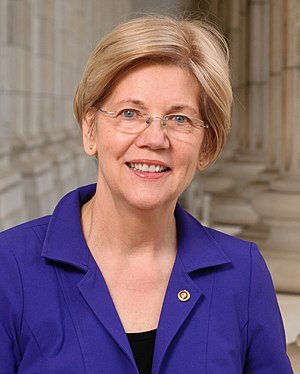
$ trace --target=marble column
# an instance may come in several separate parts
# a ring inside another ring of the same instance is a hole
[[[9,147],[5,143],[3,137],[0,141],[0,231],[5,229],[18,223],[27,218],[23,209],[24,200],[24,196],[21,181],[21,175],[13,169],[12,164],[9,157]],[[0,128],[2,127],[3,123],[2,124],[0,120]]]
[[[53,60],[54,74],[53,79],[54,103],[53,124],[50,132],[47,136],[46,149],[50,159],[52,160],[52,170],[55,188],[54,191],[56,200],[60,199],[64,194],[79,184],[79,179],[76,167],[77,165],[73,147],[74,138],[79,140],[79,135],[72,113],[72,97],[75,90],[76,74],[76,69],[77,65],[81,60],[76,53],[79,49],[77,43],[77,35],[80,29],[82,34],[86,34],[85,14],[80,7],[81,4],[78,0],[74,1],[69,1],[55,0],[53,12],[54,13],[53,38]]]
[[[80,0],[77,5],[77,9],[74,14],[73,25],[73,30],[69,25],[69,34],[71,34],[72,44],[72,55],[67,66],[62,58],[62,66],[65,65],[64,69],[68,70],[72,69],[72,84],[69,88],[67,97],[68,103],[68,116],[67,120],[68,124],[68,128],[66,132],[68,135],[65,143],[71,154],[73,165],[72,169],[78,185],[88,184],[96,181],[97,168],[94,160],[86,156],[83,150],[80,129],[74,118],[73,113],[72,103],[76,88],[81,77],[91,50],[96,44],[101,37],[104,31],[104,24],[111,22],[111,18],[106,16],[106,11],[107,5],[103,6],[102,2],[93,0],[86,3],[83,11]],[[61,27],[64,28],[64,20],[62,16],[61,21]],[[103,12],[100,11],[103,7]]]
[[[179,7],[182,2],[169,0],[156,1],[152,4],[144,0],[126,0],[122,1],[86,0],[0,0],[0,230],[27,219],[50,213],[61,195],[80,184],[85,184],[96,180],[96,162],[84,155],[82,149],[80,131],[73,118],[72,103],[75,88],[80,79],[89,54],[101,37],[114,25],[132,15],[134,11],[141,11],[161,5],[174,9]]]
[[[41,2],[37,0],[30,0],[27,5],[30,29],[26,37],[29,52],[26,61],[29,66],[29,74],[30,80],[26,86],[29,93],[28,98],[28,119],[22,118],[21,123],[24,128],[24,134],[26,135],[15,152],[13,158],[15,167],[19,170],[22,176],[22,181],[25,198],[25,207],[27,218],[33,218],[50,212],[54,202],[52,164],[45,151],[45,142],[51,130],[53,110],[53,2],[49,0]],[[23,128],[18,125],[18,131]],[[20,34],[25,30],[19,29]]]
[[[263,223],[269,228],[269,235],[262,248],[263,254],[271,270],[276,289],[279,291],[300,293],[300,150],[299,146],[300,132],[300,108],[299,104],[300,92],[300,55],[299,51],[300,35],[300,18],[299,3],[295,0],[288,0],[283,2],[283,18],[281,22],[283,53],[281,57],[277,56],[277,64],[274,63],[274,71],[279,73],[273,77],[273,84],[276,84],[278,91],[274,99],[273,107],[278,106],[276,112],[279,117],[274,121],[273,138],[269,151],[269,167],[278,169],[278,177],[270,181],[268,191],[257,196],[253,200],[253,205],[262,218]],[[274,1],[270,3],[272,11],[279,13],[279,3]],[[279,72],[282,65],[282,74]]]
[[[217,162],[218,174],[222,174],[230,183],[229,188],[213,192],[211,208],[211,218],[213,223],[217,225],[245,225],[254,224],[260,218],[250,203],[250,197],[267,187],[260,183],[255,183],[259,178],[259,174],[264,170],[266,161],[266,151],[265,146],[267,134],[266,128],[267,118],[267,72],[268,62],[266,50],[268,43],[268,1],[238,1],[232,0],[225,6],[219,7],[224,24],[223,28],[229,40],[235,99],[233,107],[232,126],[232,131],[224,151],[225,155]]]
[[[270,39],[268,51],[269,51],[269,71],[268,88],[269,92],[268,99],[268,114],[269,112],[267,127],[268,138],[267,147],[267,165],[265,169],[260,175],[260,179],[264,189],[268,190],[268,183],[273,179],[277,177],[279,168],[279,161],[281,157],[281,129],[283,121],[282,113],[283,109],[283,27],[284,23],[283,10],[283,6],[284,0],[272,0],[270,3]],[[250,225],[245,225],[239,236],[246,239],[254,241],[262,248],[268,233],[268,229],[261,218],[254,224]]]
[[[28,33],[28,12],[26,8],[26,2],[21,2],[5,0],[0,2],[0,113],[0,230],[4,229],[19,222],[19,220],[25,219],[26,215],[23,209],[24,199],[21,181],[21,174],[14,168],[11,157],[11,153],[13,148],[13,143],[18,144],[24,129],[17,126],[22,123],[23,117],[27,117],[26,86],[28,79],[28,65],[26,61],[28,47],[26,37],[26,30]],[[23,33],[19,32],[24,28]]]

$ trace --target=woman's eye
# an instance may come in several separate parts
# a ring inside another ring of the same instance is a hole
[[[181,125],[188,124],[190,123],[190,119],[187,116],[183,115],[174,115],[169,117],[177,124]]]
[[[126,110],[122,110],[120,113],[121,116],[126,119],[132,119],[136,117],[138,113],[134,110],[130,109],[124,109]]]

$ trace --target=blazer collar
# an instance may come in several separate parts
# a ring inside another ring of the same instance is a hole
[[[55,209],[51,217],[43,247],[42,256],[49,259],[69,264],[74,266],[84,271],[87,271],[90,253],[83,235],[81,226],[80,207],[89,200],[95,194],[96,188],[96,184],[81,187],[64,196]],[[197,220],[184,210],[177,204],[175,211],[175,215],[178,235],[178,254],[187,272],[191,272],[196,270],[224,264],[231,262],[221,247],[210,234],[208,230],[200,224]]]
[[[50,219],[42,251],[42,256],[48,259],[72,265],[84,271],[87,271],[90,252],[84,238],[81,225],[81,206],[89,200],[95,194],[96,188],[95,184],[82,187],[65,195],[57,205]]]
[[[185,268],[188,273],[197,270],[226,264],[231,262],[220,245],[211,235],[208,229],[201,225],[202,224],[177,204],[175,211],[175,215],[178,235],[178,253],[183,263]]]

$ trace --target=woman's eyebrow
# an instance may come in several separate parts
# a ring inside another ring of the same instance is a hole
[[[169,110],[167,111],[182,111],[187,110],[191,112],[196,116],[199,115],[198,111],[196,110],[192,107],[188,105],[184,104],[180,104],[178,105],[171,105],[173,106],[169,107]]]
[[[187,104],[174,104],[176,105],[172,105],[167,108],[166,112],[188,111],[193,115],[196,117],[199,115],[199,111]],[[121,105],[135,105],[139,107],[144,110],[146,110],[147,106],[146,105],[142,100],[135,98],[126,98],[116,103],[116,105],[120,106]]]
[[[132,104],[145,108],[146,106],[144,102],[138,99],[132,98],[126,98],[128,99],[124,99],[116,103],[117,105],[128,104]]]

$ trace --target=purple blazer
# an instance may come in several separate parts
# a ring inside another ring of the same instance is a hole
[[[29,374],[57,374],[138,373],[130,346],[104,280],[85,242],[80,225],[80,206],[91,198],[95,191],[95,186],[91,185],[71,192],[60,201],[52,216],[41,218],[0,233],[0,374],[16,373]],[[285,350],[285,337],[281,318],[269,272],[255,244],[243,241],[204,227],[178,205],[175,212],[178,231],[178,253],[168,286],[160,318],[155,345],[152,373],[251,374],[284,374],[293,373]],[[187,290],[190,294],[190,300],[182,301],[177,297],[180,290]]]

